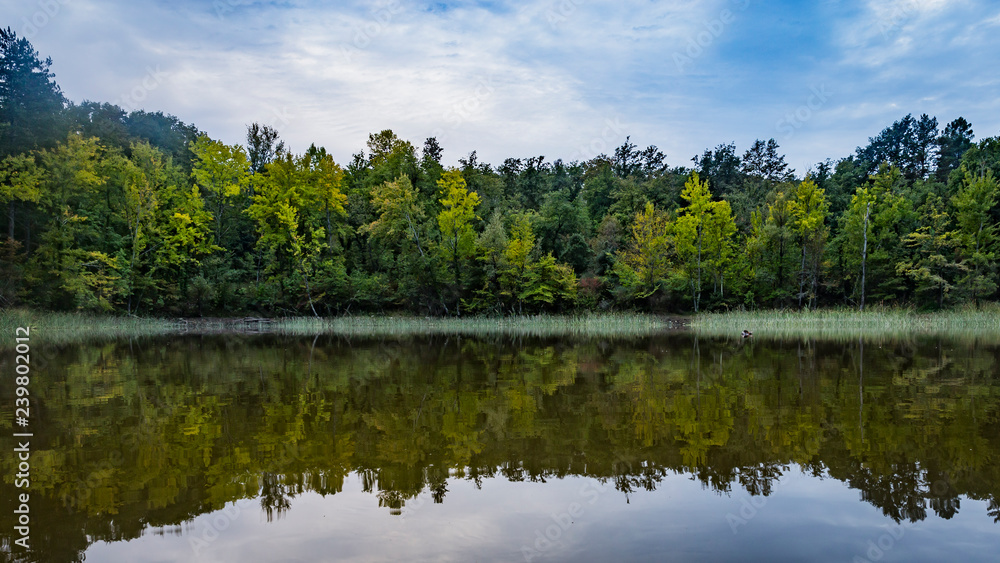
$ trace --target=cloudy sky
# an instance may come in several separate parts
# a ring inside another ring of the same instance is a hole
[[[799,174],[822,159],[843,157],[906,113],[935,115],[942,126],[960,115],[972,122],[977,138],[1000,135],[1000,6],[988,0],[845,0],[791,1],[721,0],[654,2],[646,0],[563,0],[516,2],[463,0],[431,3],[390,0],[355,2],[220,0],[0,0],[0,23],[29,38],[42,56],[51,56],[56,79],[70,101],[110,101],[129,109],[163,110],[228,143],[243,142],[246,124],[255,121],[275,125],[294,152],[303,151],[312,142],[327,147],[341,163],[363,147],[369,133],[388,128],[419,146],[430,135],[440,139],[448,165],[475,149],[483,161],[499,164],[504,158],[543,155],[548,159],[582,160],[620,145],[628,134],[639,146],[658,145],[671,165],[690,165],[691,157],[723,142],[735,142],[741,153],[756,139],[775,138]]]

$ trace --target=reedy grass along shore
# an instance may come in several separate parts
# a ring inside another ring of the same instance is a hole
[[[690,326],[698,334],[708,336],[732,336],[744,329],[749,330],[756,336],[780,338],[815,338],[837,340],[854,339],[860,337],[909,337],[920,335],[960,337],[988,337],[1000,340],[1000,304],[990,304],[979,308],[969,307],[923,314],[913,309],[874,307],[864,311],[843,308],[808,311],[770,310],[702,314],[691,319]]]
[[[395,337],[429,335],[576,337],[639,337],[682,328],[685,324],[683,319],[640,314],[590,314],[570,316],[544,315],[508,317],[487,317],[441,318],[382,315],[319,318],[301,317],[266,319],[250,318],[166,319],[104,316],[79,313],[60,313],[32,311],[25,309],[0,310],[0,334],[13,334],[16,326],[29,326],[33,328],[32,338],[46,341],[67,342],[91,339],[213,333],[264,333],[295,335],[327,334],[354,337]]]
[[[488,336],[494,335],[512,336],[557,337],[561,336],[584,337],[634,337],[647,336],[669,330],[677,330],[686,327],[686,319],[642,314],[589,314],[572,316],[558,315],[545,315],[502,317],[426,318],[420,317],[368,316],[323,318],[301,318],[278,320],[275,327],[279,331],[292,334],[312,334],[319,333],[349,336],[408,336],[426,334],[449,335]]]
[[[105,316],[77,313],[34,311],[20,308],[16,309],[0,309],[0,335],[11,335],[8,339],[0,338],[0,348],[13,343],[13,336],[17,327],[31,327],[30,337],[32,341],[40,340],[50,342],[73,342],[95,338],[99,339],[164,335],[176,332],[177,324],[169,320],[149,318]]]
[[[0,334],[13,334],[16,326],[33,327],[32,339],[54,342],[71,342],[93,339],[212,333],[268,333],[294,335],[328,334],[351,337],[395,337],[431,335],[569,337],[611,337],[624,338],[648,336],[669,331],[688,330],[705,337],[738,337],[741,330],[749,330],[760,338],[814,338],[840,340],[862,337],[908,337],[923,335],[990,337],[1000,341],[1000,305],[992,304],[978,309],[968,308],[932,313],[919,313],[912,309],[874,308],[861,312],[849,309],[828,309],[813,311],[773,310],[699,314],[693,317],[674,317],[625,313],[496,317],[432,318],[427,317],[380,315],[320,318],[302,317],[267,319],[220,318],[214,319],[165,319],[105,316],[76,313],[60,313],[13,309],[0,310]]]

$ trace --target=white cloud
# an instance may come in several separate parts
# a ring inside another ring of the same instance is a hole
[[[247,122],[259,121],[275,125],[294,151],[302,151],[312,142],[326,146],[342,162],[363,147],[369,133],[389,128],[418,145],[430,135],[440,136],[448,163],[477,149],[481,159],[498,165],[504,158],[543,154],[551,159],[583,157],[614,149],[629,134],[638,145],[658,144],[672,165],[690,165],[690,157],[722,142],[736,141],[742,151],[756,138],[777,137],[798,170],[824,158],[843,156],[904,113],[939,112],[943,122],[965,114],[981,133],[998,129],[993,73],[984,73],[997,42],[986,21],[1000,21],[989,2],[914,0],[826,3],[788,9],[743,0],[670,2],[558,0],[490,6],[465,1],[428,11],[423,4],[389,0],[377,4],[304,2],[271,3],[224,0],[215,3],[144,0],[122,3],[59,0],[61,8],[30,39],[43,56],[52,56],[58,82],[71,100],[116,101],[136,91],[157,67],[166,79],[141,93],[143,108],[171,113],[229,143],[242,142]],[[785,142],[774,123],[804,103],[811,85],[823,82],[837,93]],[[16,26],[40,8],[32,3],[0,0],[0,8]],[[703,44],[689,66],[679,70],[673,57],[700,40]],[[814,58],[800,58],[805,36],[816,38]],[[729,22],[719,27],[725,9],[732,13]]]
[[[961,3],[944,0],[868,0],[859,18],[840,21],[841,44],[847,56],[845,62],[873,67],[880,67],[891,63],[922,48],[934,48],[938,46],[936,42],[928,40],[928,34],[936,34],[942,22],[946,20],[947,12],[957,9]]]

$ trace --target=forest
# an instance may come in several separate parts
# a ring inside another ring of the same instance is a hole
[[[443,148],[433,136],[416,145],[387,129],[373,134],[349,162],[339,163],[320,145],[294,154],[272,125],[248,124],[245,144],[228,145],[171,115],[91,101],[76,104],[63,96],[47,59],[10,29],[0,30],[0,206],[0,306],[147,316],[311,315],[399,312],[424,315],[498,315],[609,310],[678,313],[740,309],[895,306],[935,309],[979,305],[997,300],[998,188],[995,173],[1000,167],[1000,136],[975,140],[971,123],[959,116],[942,127],[935,116],[906,114],[849,155],[819,162],[801,175],[789,167],[775,139],[758,140],[744,150],[725,142],[675,167],[656,146],[638,147],[628,138],[613,153],[573,162],[537,156],[485,163],[473,151],[452,167],[442,165]]]

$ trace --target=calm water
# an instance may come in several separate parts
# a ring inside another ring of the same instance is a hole
[[[212,561],[996,561],[1000,547],[1000,345],[972,340],[927,339],[837,342],[708,339],[674,333],[636,340],[422,338],[385,340],[259,336],[191,336],[33,349],[31,472],[31,560],[107,562]],[[4,454],[0,498],[2,551],[10,553],[14,536],[15,457]],[[0,384],[1,448],[13,452],[14,386],[6,375]],[[3,354],[2,373],[13,373],[10,353]]]

